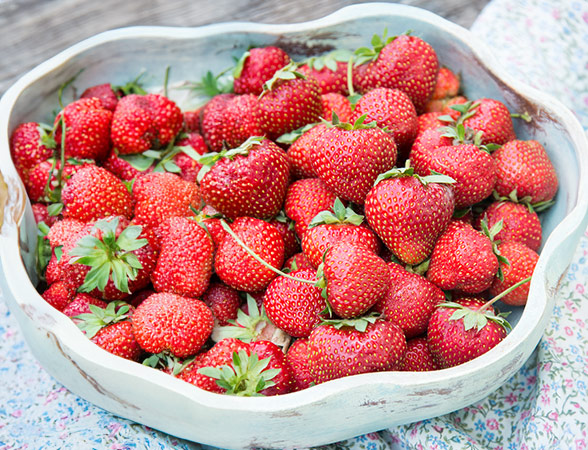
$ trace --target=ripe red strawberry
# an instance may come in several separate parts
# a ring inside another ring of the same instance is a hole
[[[250,137],[263,135],[263,131],[260,125],[260,111],[258,98],[253,94],[237,95],[225,94],[212,99],[203,110],[203,119],[202,123],[203,135],[210,148],[214,152],[219,152],[224,148],[236,148]]]
[[[76,295],[74,286],[68,280],[61,280],[50,284],[46,290],[40,296],[58,311],[63,311],[72,301]]]
[[[289,258],[300,251],[300,246],[297,240],[293,222],[284,215],[283,211],[280,211],[279,215],[268,223],[272,224],[277,229],[284,241],[284,258],[285,260]]]
[[[48,209],[46,204],[42,203],[32,203],[31,205],[33,213],[35,219],[35,223],[39,224],[41,222],[45,223],[49,227],[53,225],[57,221],[57,217],[49,215]]]
[[[133,331],[138,342],[145,351],[152,353],[167,351],[173,355],[182,358],[188,357],[196,354],[211,334],[214,323],[212,311],[200,300],[169,293],[156,293],[144,300],[136,309],[132,317]]]
[[[482,132],[481,141],[481,145],[492,144],[502,145],[509,141],[516,139],[516,137],[510,113],[505,105],[501,102],[497,100],[488,98],[482,98],[472,102],[465,103],[466,109],[466,114],[470,115],[467,119],[463,120],[463,125],[467,128]]]
[[[247,252],[232,236],[226,236],[217,248],[214,266],[217,274],[222,281],[235,289],[250,292],[255,292],[266,288],[269,283],[278,275],[263,265],[251,256]],[[264,261],[275,268],[281,268],[284,260],[284,242],[279,232],[270,223],[251,217],[240,217],[231,224],[231,230],[243,243]]]
[[[353,110],[350,102],[348,98],[341,94],[335,93],[321,94],[323,106],[323,111],[321,116],[326,120],[331,121],[334,112],[338,117],[341,122],[348,122],[352,119]]]
[[[102,167],[124,181],[130,181],[140,176],[144,173],[152,171],[152,167],[150,167],[144,171],[139,170],[132,165],[126,160],[121,158],[114,150],[110,152],[108,156],[102,164]]]
[[[438,147],[445,146],[450,146],[454,143],[453,139],[447,136],[444,136],[445,132],[444,131],[446,124],[442,126],[433,126],[426,128],[421,132],[418,133],[411,148],[411,153],[418,151],[424,153],[431,151]],[[442,123],[437,120],[440,125]]]
[[[72,318],[75,316],[86,313],[91,313],[90,305],[94,305],[104,309],[107,307],[108,303],[100,299],[90,295],[86,293],[78,293],[68,305],[64,308],[62,312],[69,317]],[[75,323],[79,319],[73,319]]]
[[[161,248],[156,266],[151,275],[151,280],[156,292],[168,292],[187,297],[200,297],[207,289],[212,275],[213,255],[213,242],[207,233],[196,221],[183,217],[173,217],[166,220],[161,226],[167,230],[161,239]]]
[[[440,369],[452,367],[469,361],[485,353],[494,347],[506,337],[508,324],[501,315],[496,315],[491,305],[482,310],[485,302],[476,298],[461,298],[449,303],[443,303],[437,308],[431,317],[428,328],[427,337],[430,353]]]
[[[166,218],[178,216],[186,217],[192,215],[191,207],[198,208],[200,204],[200,192],[197,184],[184,180],[176,174],[161,172],[152,172],[144,175],[136,180],[133,187],[134,216],[133,221],[137,224],[152,227],[159,225]]]
[[[46,131],[37,122],[27,122],[17,126],[12,133],[10,139],[10,151],[14,165],[22,181],[27,185],[28,174],[31,169],[42,162],[50,158],[53,154],[52,145]]]
[[[319,85],[321,94],[338,93],[336,94],[348,95],[347,73],[348,69],[347,64],[351,56],[344,52],[339,52],[335,51],[325,55],[309,58],[297,69],[303,74],[316,80]]]
[[[105,308],[101,308],[93,304],[89,306],[90,312],[81,314],[75,317],[78,326],[86,335],[91,341],[107,351],[117,356],[131,360],[137,361],[143,352],[134,336],[132,323],[129,319],[130,315],[130,309],[129,305],[116,302],[111,302]]]
[[[375,121],[380,128],[387,128],[388,132],[392,134],[398,150],[399,159],[403,160],[407,157],[418,130],[418,122],[415,107],[406,93],[398,89],[382,88],[373,89],[360,98],[356,104],[355,108],[351,117],[351,121],[354,121],[362,115],[366,114],[365,123]]]
[[[200,117],[203,109],[202,107],[195,110],[183,111],[183,120],[184,124],[183,127],[183,131],[187,133],[193,133],[191,132],[201,133],[200,126]]]
[[[290,258],[284,263],[284,268],[282,269],[287,269],[288,271],[303,270],[309,269],[314,270],[314,268],[310,262],[308,258],[304,253],[301,252],[294,255]]]
[[[454,220],[449,225],[445,231],[439,238],[431,255],[430,264],[427,273],[427,279],[444,290],[458,290],[465,293],[473,294],[482,292],[490,287],[499,269],[499,261],[493,247],[493,242],[490,237],[476,230],[466,222]]]
[[[80,98],[98,98],[101,102],[103,107],[111,111],[114,111],[118,102],[118,96],[114,91],[110,83],[105,83],[103,84],[95,85],[88,88],[83,92]]]
[[[203,137],[198,133],[194,132],[190,132],[176,142],[176,148],[188,147],[187,148],[191,154],[189,154],[185,151],[180,151],[173,157],[173,161],[180,170],[178,173],[182,179],[192,182],[197,182],[197,177],[202,165],[194,156],[192,150],[194,150],[198,155],[202,155],[208,152],[208,148],[205,143]]]
[[[429,256],[439,236],[443,233],[452,217],[454,209],[454,197],[452,189],[447,185],[447,178],[438,176],[424,178],[414,175],[413,168],[407,169],[395,169],[381,176],[366,198],[365,213],[369,224],[379,237],[398,259],[404,263],[412,265],[419,264]]]
[[[318,384],[331,380],[357,374],[390,370],[400,360],[406,349],[406,340],[402,331],[397,325],[389,321],[374,319],[360,318],[350,323],[322,324],[315,328],[308,339],[308,351],[309,371],[314,382]]]
[[[230,320],[235,320],[240,306],[242,302],[239,292],[223,283],[217,282],[212,282],[202,297],[202,299],[211,310],[215,318],[219,325],[224,326],[228,325]]]
[[[385,262],[368,248],[360,244],[341,241],[333,246],[328,250],[324,259],[323,271],[327,293],[327,300],[333,312],[341,318],[352,318],[357,317],[368,311],[371,307],[385,296],[390,282],[390,273]]]
[[[495,237],[496,240],[501,242],[516,241],[521,242],[533,250],[538,252],[542,239],[542,227],[537,213],[524,204],[510,201],[495,201],[488,206],[484,211],[476,224],[476,229],[481,229],[480,223],[481,219],[485,218],[490,229],[502,219],[502,229]]]
[[[197,215],[196,218],[206,229],[212,238],[215,248],[218,248],[221,242],[228,233],[222,228],[221,220],[225,217],[217,211],[211,206],[205,204]]]
[[[332,208],[333,212],[329,210],[320,212],[310,223],[308,229],[304,234],[302,238],[301,246],[304,253],[315,268],[319,266],[323,259],[323,255],[327,249],[340,242],[346,242],[363,245],[373,253],[377,255],[380,250],[380,243],[377,237],[373,231],[363,223],[363,216],[359,215],[349,207],[345,208],[342,202],[338,199],[336,199]]]
[[[325,299],[321,295],[321,289],[313,285],[294,280],[283,276],[279,276],[270,283],[265,292],[263,304],[269,318],[277,327],[294,337],[308,337],[313,329],[321,320],[319,315],[326,307]],[[316,270],[298,270],[289,273],[293,277],[310,281],[316,281]]]
[[[446,67],[441,67],[438,72],[434,91],[430,101],[426,104],[425,109],[426,112],[431,112],[435,111],[442,112],[448,101],[449,100],[457,96],[460,88],[460,80],[458,75]]]
[[[249,139],[238,148],[213,154],[199,160],[204,166],[212,166],[202,179],[200,184],[203,200],[225,216],[232,219],[242,216],[251,216],[263,219],[275,217],[283,204],[289,179],[289,165],[286,155],[278,146],[268,139],[257,137]]]
[[[422,276],[416,273],[409,272],[397,263],[389,262],[388,266],[390,273],[390,284],[386,295],[379,302],[375,304],[373,309],[383,315],[383,317],[394,322],[401,327],[407,338],[412,338],[426,332],[428,321],[436,306],[446,300],[443,291]]]
[[[537,263],[539,256],[536,252],[521,242],[511,241],[506,241],[498,245],[498,250],[502,256],[508,260],[510,264],[502,266],[503,277],[503,281],[496,277],[490,287],[489,293],[493,297],[498,295],[518,282],[531,277]],[[506,294],[500,300],[504,303],[510,305],[521,306],[526,304],[529,292],[529,284],[525,284]]]
[[[395,369],[401,371],[417,372],[438,370],[439,369],[430,352],[428,346],[427,337],[416,337],[407,340],[407,348],[401,361]]]
[[[319,212],[332,209],[337,196],[318,178],[309,178],[295,181],[289,185],[286,195],[284,208],[285,214],[295,222],[295,231],[299,238],[302,238],[308,227],[311,221]]]
[[[276,72],[285,66],[290,62],[290,58],[286,52],[279,48],[271,46],[266,47],[252,48],[245,52],[234,71],[234,92],[237,94],[251,94],[258,95],[262,93],[264,83],[273,77]]]
[[[440,112],[428,112],[417,116],[417,121],[418,125],[417,128],[417,136],[421,136],[426,130],[431,129],[437,129],[446,125],[446,123],[441,121],[438,118],[443,114]]]
[[[47,239],[49,240],[51,248],[55,250],[55,247],[62,246],[80,232],[88,227],[88,225],[75,219],[62,219],[57,221],[54,225],[52,225],[47,235]]]
[[[264,90],[258,103],[261,111],[261,128],[266,136],[270,139],[275,139],[284,134],[290,132],[308,124],[318,122],[323,111],[323,107],[318,84],[315,79],[308,79],[297,71],[294,62],[276,72],[272,78],[264,84]]]
[[[260,340],[250,343],[251,352],[257,354],[260,361],[269,357],[268,369],[278,371],[276,375],[272,378],[274,385],[266,387],[260,391],[260,394],[268,396],[285,394],[291,391],[294,383],[290,367],[283,352],[277,345],[270,341],[264,340]]]
[[[311,386],[313,382],[313,379],[310,373],[308,358],[308,339],[305,338],[301,338],[294,341],[290,346],[286,354],[286,359],[292,371],[293,383],[292,391],[297,391],[305,389]]]
[[[72,175],[87,164],[78,165],[66,162],[60,175],[61,162],[57,161],[54,167],[54,162],[52,158],[40,163],[30,169],[28,173],[28,178],[25,182],[25,186],[29,197],[32,201],[45,202],[55,202],[59,201],[62,187]],[[51,183],[47,182],[51,173]]]
[[[132,202],[131,195],[123,182],[111,173],[105,169],[88,163],[76,171],[67,182],[61,193],[61,200],[63,204],[63,216],[85,222],[116,215],[121,215],[131,219],[132,213]]]
[[[391,169],[396,162],[397,152],[396,145],[390,135],[374,125],[363,125],[363,116],[353,124],[343,123],[335,123],[316,138],[313,163],[313,167],[319,178],[331,189],[342,198],[358,204],[363,205],[366,196],[379,174]]]
[[[366,68],[360,84],[358,88],[361,93],[365,93],[374,88],[383,87],[402,90],[407,94],[413,103],[418,113],[423,112],[425,105],[430,99],[434,91],[439,67],[437,56],[434,49],[425,41],[415,36],[402,35],[390,38],[375,36],[372,41],[373,49],[362,48],[357,51],[356,64],[362,64],[370,61]]]
[[[460,145],[442,146],[425,152],[421,151],[422,147],[414,147],[410,154],[410,159],[416,174],[423,176],[429,175],[434,172],[441,173],[450,177],[456,182],[452,185],[454,192],[456,209],[461,209],[482,201],[492,194],[496,181],[496,169],[494,160],[489,153],[472,144],[458,144]]]
[[[106,158],[110,150],[110,132],[113,115],[112,111],[105,108],[100,100],[96,98],[82,98],[67,105],[56,117],[54,139],[61,146],[63,126],[61,121],[64,120],[65,134],[65,156],[78,159],[91,159],[99,162]]]
[[[317,176],[312,163],[314,156],[314,140],[327,129],[324,124],[318,124],[305,131],[293,142],[287,150],[287,154],[290,164],[291,170],[291,174],[294,179],[313,178]]]
[[[500,196],[509,196],[514,190],[519,200],[528,197],[529,203],[533,204],[552,200],[557,191],[558,185],[557,174],[544,148],[539,142],[532,140],[525,141],[519,140],[511,140],[493,153],[497,168],[497,175],[496,190]]]
[[[111,138],[114,146],[120,154],[130,154],[141,153],[152,148],[159,148],[167,146],[176,136],[183,126],[183,118],[181,110],[172,100],[157,94],[150,94],[144,95],[132,94],[122,97],[119,101],[112,117]]]

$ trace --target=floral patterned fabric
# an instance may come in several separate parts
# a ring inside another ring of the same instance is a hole
[[[586,449],[588,445],[588,250],[588,232],[576,251],[573,263],[562,285],[551,321],[540,344],[532,356],[508,382],[483,401],[448,415],[350,439],[321,448],[326,450],[349,449],[384,450],[409,449],[494,449],[498,450],[565,449]],[[17,449],[143,449],[198,449],[207,447],[179,439],[117,417],[72,394],[44,371],[31,354],[23,340],[15,320],[7,309],[0,291],[0,450]],[[490,46],[506,68],[515,76],[560,99],[574,111],[584,127],[588,129],[588,1],[492,0],[471,29]]]

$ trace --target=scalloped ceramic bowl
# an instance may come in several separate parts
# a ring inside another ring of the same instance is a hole
[[[183,438],[225,448],[317,446],[397,424],[404,424],[454,411],[484,398],[514,374],[530,355],[540,339],[551,314],[559,282],[571,260],[573,252],[588,221],[588,145],[585,134],[574,116],[555,100],[506,76],[480,41],[468,31],[424,10],[392,4],[368,4],[348,7],[322,19],[300,24],[278,25],[230,23],[194,28],[136,27],[106,32],[84,41],[51,58],[21,78],[3,97],[0,104],[0,169],[7,186],[0,187],[0,205],[5,202],[3,224],[0,231],[1,291],[18,322],[32,351],[47,371],[74,393],[115,414]],[[538,140],[546,147],[559,175],[560,186],[555,205],[543,216],[544,244],[530,288],[530,298],[526,308],[513,310],[515,327],[503,342],[482,356],[461,366],[429,373],[373,373],[339,379],[295,393],[269,398],[239,398],[209,393],[156,370],[115,357],[89,342],[69,319],[50,307],[35,290],[34,253],[36,229],[32,212],[9,155],[9,134],[21,121],[46,121],[55,107],[57,87],[81,70],[75,85],[83,87],[108,81],[119,84],[135,77],[140,70],[163,76],[163,68],[171,65],[171,83],[197,79],[209,69],[216,73],[232,65],[233,57],[241,54],[248,46],[276,44],[298,58],[339,47],[352,49],[368,44],[372,34],[387,28],[390,35],[410,30],[433,45],[442,63],[461,73],[467,97],[492,97],[503,101],[511,111],[528,111],[534,118],[531,123],[516,122],[518,137]]]

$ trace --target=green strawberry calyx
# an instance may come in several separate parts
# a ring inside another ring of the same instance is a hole
[[[111,277],[115,287],[122,292],[129,293],[128,280],[134,280],[142,266],[134,252],[148,243],[147,239],[139,238],[143,227],[134,225],[126,227],[117,238],[116,233],[119,221],[118,217],[109,221],[104,219],[97,221],[92,230],[98,230],[102,232],[102,240],[90,234],[79,239],[75,247],[69,252],[71,264],[83,264],[91,267],[79,289],[80,292],[90,292],[97,287],[102,293]]]
[[[497,201],[518,203],[522,204],[526,206],[529,212],[541,212],[546,210],[555,204],[555,200],[548,200],[539,202],[531,203],[532,197],[530,196],[526,196],[519,199],[516,188],[514,190],[509,193],[508,196],[501,196],[495,189],[493,192],[493,198]]]
[[[115,94],[119,97],[125,96],[133,94],[142,95],[147,95],[147,91],[144,89],[143,85],[140,80],[145,75],[145,71],[141,71],[136,78],[127,83],[123,85],[111,85],[111,88]]]
[[[311,221],[308,226],[310,228],[325,224],[349,224],[358,226],[363,223],[364,216],[356,213],[351,207],[346,207],[339,198],[336,198],[334,202],[332,210],[325,210],[318,213]]]
[[[263,84],[263,90],[259,97],[260,99],[268,92],[272,90],[278,86],[281,82],[297,79],[302,79],[306,80],[307,78],[305,75],[297,71],[299,64],[293,61],[292,61],[277,71],[275,73],[272,78],[267,81]]]
[[[488,226],[487,219],[485,215],[481,222],[481,227],[482,233],[488,237],[492,243],[492,249],[498,260],[499,264],[499,268],[496,276],[497,276],[500,281],[504,281],[504,276],[502,268],[503,265],[507,265],[510,266],[510,263],[507,258],[502,255],[501,254],[498,248],[500,241],[495,239],[498,233],[502,230],[503,226],[503,218],[496,223],[490,228]]]
[[[239,62],[235,68],[231,67],[222,71],[216,75],[211,71],[207,71],[205,75],[198,81],[189,83],[187,87],[196,93],[211,98],[220,94],[233,93],[234,77],[239,77],[235,75]],[[241,64],[239,74],[242,69],[244,61]],[[246,52],[247,56],[250,52]]]
[[[231,149],[224,149],[219,152],[214,152],[206,153],[197,157],[197,160],[202,166],[197,176],[197,181],[200,183],[206,174],[209,172],[216,162],[223,158],[227,158],[231,160],[238,156],[247,156],[253,147],[262,144],[265,137],[261,136],[253,136],[250,137],[238,147]]]
[[[347,62],[352,55],[351,51],[344,49],[337,49],[326,54],[318,56],[314,56],[310,57],[300,63],[308,65],[308,67],[317,71],[321,71],[325,68],[335,73],[338,69],[338,62]]]
[[[36,272],[44,279],[45,270],[47,266],[52,255],[52,250],[47,236],[51,228],[44,222],[42,221],[37,224],[38,229],[37,233],[36,252],[35,251]]]
[[[355,58],[354,66],[357,66],[376,60],[384,47],[396,39],[399,36],[387,36],[387,28],[385,28],[382,35],[374,34],[371,40],[371,47],[361,47],[355,50],[354,54]]]
[[[216,367],[202,367],[198,369],[198,373],[215,379],[218,386],[225,389],[225,394],[249,397],[252,396],[264,396],[260,392],[264,389],[274,386],[275,382],[271,381],[280,373],[281,369],[267,369],[271,359],[270,357],[259,360],[257,353],[253,352],[249,355],[244,349],[237,352],[233,352],[232,363]]]
[[[389,179],[407,177],[413,177],[420,181],[425,186],[430,183],[447,184],[455,183],[454,179],[446,175],[433,171],[431,175],[421,176],[415,173],[413,167],[410,167],[410,160],[407,160],[406,167],[396,167],[379,175],[374,182],[374,186],[384,180]]]
[[[382,320],[380,315],[376,313],[370,314],[359,317],[346,319],[323,319],[319,325],[330,325],[337,329],[348,328],[352,328],[360,332],[365,332],[370,323],[372,324],[379,320]]]
[[[321,119],[324,124],[329,128],[337,128],[349,131],[352,130],[365,129],[378,128],[377,122],[373,121],[366,123],[367,113],[357,118],[354,123],[342,122],[339,119],[336,113],[333,110],[332,114],[332,118],[330,122],[324,119]],[[386,132],[388,130],[380,128],[381,130]]]
[[[314,123],[310,123],[303,126],[297,129],[279,136],[276,140],[277,143],[286,144],[291,145],[292,144],[305,133],[320,123],[316,122]]]
[[[196,356],[183,360],[182,360],[166,351],[164,351],[159,353],[151,355],[144,360],[142,364],[154,368],[162,370],[170,370],[173,376],[177,376],[187,367],[194,362]]]
[[[264,308],[259,309],[255,300],[251,295],[247,294],[247,302],[248,314],[240,309],[237,312],[237,318],[228,320],[229,325],[217,327],[214,331],[214,340],[219,341],[226,338],[235,338],[248,343],[253,341],[260,336],[261,332],[267,325],[271,323],[269,318],[266,313]]]
[[[454,321],[463,320],[464,329],[467,331],[474,328],[479,332],[484,328],[489,321],[494,322],[506,329],[507,331],[511,329],[510,323],[506,320],[507,313],[495,314],[493,308],[481,310],[482,308],[475,310],[456,302],[443,302],[436,306],[439,307],[456,309],[448,319]]]
[[[93,338],[101,329],[112,324],[126,320],[129,318],[128,313],[130,309],[130,305],[122,301],[112,301],[104,308],[91,304],[89,305],[90,313],[83,313],[73,317],[80,321],[77,325],[86,335],[89,339]]]

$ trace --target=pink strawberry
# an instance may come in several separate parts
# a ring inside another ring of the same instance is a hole
[[[502,267],[503,279],[496,277],[490,287],[489,293],[492,297],[496,296],[517,283],[532,276],[534,270],[540,255],[521,242],[512,241],[508,241],[498,244],[498,252],[510,262]],[[502,302],[509,305],[521,306],[526,304],[529,292],[529,284],[525,284],[508,293],[501,298]]]
[[[262,93],[264,83],[273,77],[276,72],[285,66],[290,62],[290,58],[286,52],[279,48],[271,46],[266,47],[252,48],[244,53],[233,73],[234,77],[234,92],[237,94],[251,94],[258,95]]]
[[[381,176],[376,184],[367,195],[365,207],[366,218],[371,227],[397,258],[404,263],[412,265],[419,264],[429,256],[437,240],[447,227],[454,211],[454,197],[452,189],[446,184],[449,180],[445,177],[422,178],[414,175],[412,167],[408,169],[394,169]]]
[[[200,300],[169,293],[156,293],[144,300],[136,309],[132,317],[133,331],[138,342],[145,351],[152,353],[167,351],[176,356],[182,358],[188,357],[196,354],[211,334],[214,323],[212,313],[208,307]]]

